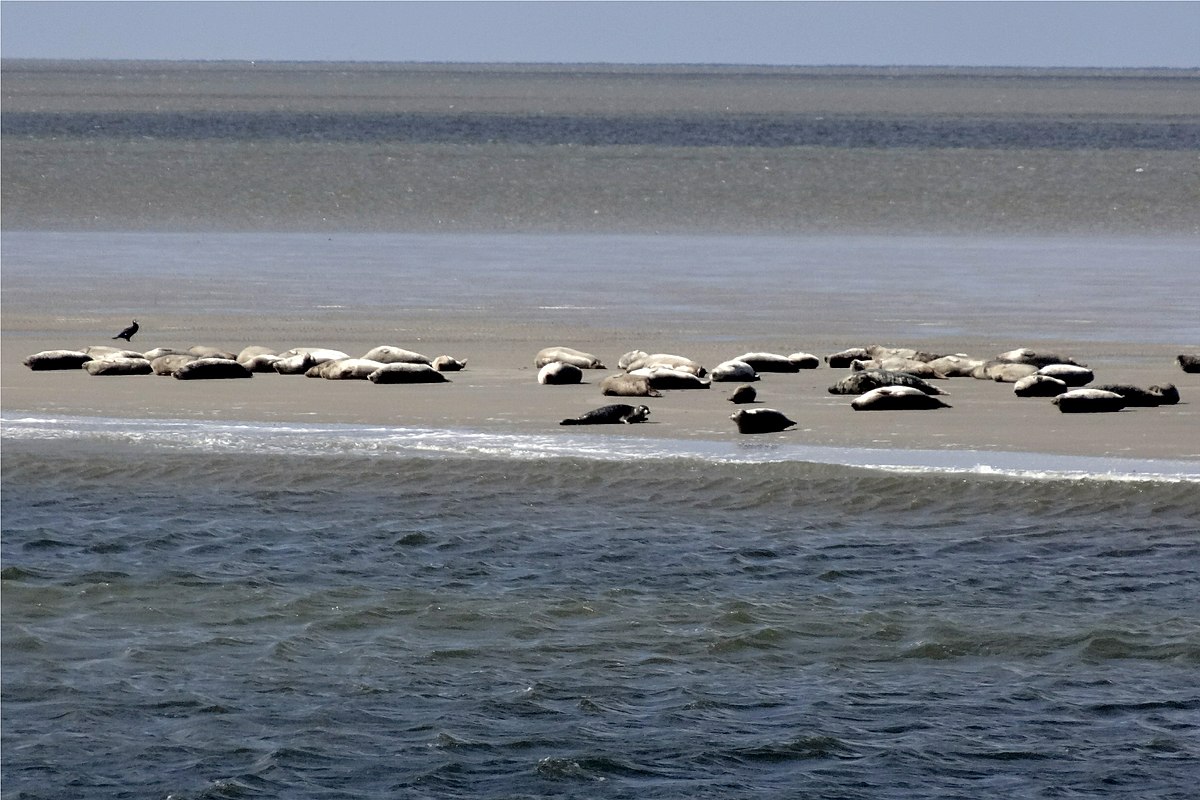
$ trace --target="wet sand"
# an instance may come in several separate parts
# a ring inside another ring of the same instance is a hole
[[[662,438],[727,440],[741,438],[728,416],[736,407],[726,399],[737,383],[715,382],[709,389],[664,391],[662,398],[613,398],[600,395],[600,379],[615,372],[618,356],[633,348],[686,355],[710,367],[748,350],[805,351],[819,356],[870,343],[819,337],[784,348],[773,348],[750,327],[732,325],[718,343],[686,331],[608,329],[588,322],[564,328],[541,321],[487,323],[474,318],[410,317],[403,332],[387,319],[358,318],[318,333],[310,323],[286,319],[199,316],[183,320],[169,336],[135,337],[132,350],[211,344],[234,352],[256,343],[282,350],[295,346],[332,347],[358,357],[380,343],[401,346],[434,357],[445,353],[468,361],[466,370],[448,374],[449,384],[376,385],[366,381],[334,381],[269,373],[246,380],[180,381],[164,376],[101,377],[80,370],[33,372],[19,363],[25,355],[42,350],[112,343],[83,319],[67,323],[18,312],[5,314],[0,400],[6,418],[21,412],[54,415],[360,424],[554,435],[566,432],[557,422],[611,402],[647,403],[653,412],[645,425],[590,426],[589,433]],[[1175,384],[1183,397],[1180,405],[1130,409],[1114,414],[1061,414],[1048,398],[1017,398],[1010,385],[961,377],[940,382],[953,408],[938,411],[856,412],[849,407],[853,397],[829,394],[826,389],[849,371],[826,366],[793,374],[764,373],[756,384],[760,407],[777,408],[799,422],[790,432],[752,437],[755,441],[843,447],[999,451],[1145,459],[1200,459],[1200,375],[1184,373],[1173,360],[1180,348],[1163,345],[1057,342],[1036,345],[1073,357],[1096,371],[1096,383]],[[583,385],[555,386],[538,385],[533,360],[538,349],[552,345],[572,346],[601,356],[609,369],[586,371]],[[878,342],[986,357],[1028,343],[977,341]],[[202,330],[226,332],[219,340],[196,338]]]

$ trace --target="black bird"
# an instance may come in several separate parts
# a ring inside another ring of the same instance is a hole
[[[133,320],[131,325],[127,327],[115,336],[111,338],[115,339],[123,339],[130,342],[131,337],[138,332],[139,326],[136,320]]]

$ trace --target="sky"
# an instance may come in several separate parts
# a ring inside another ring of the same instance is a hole
[[[1200,0],[1111,2],[1030,0],[1009,3],[978,0],[849,2],[660,0],[656,2],[561,0],[516,3],[499,0],[444,2],[292,2],[285,0],[204,2],[0,0],[0,56],[7,58],[55,58],[453,62],[790,64],[797,65],[1093,67],[1200,67]]]

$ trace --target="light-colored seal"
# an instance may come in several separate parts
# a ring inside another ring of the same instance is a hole
[[[1176,362],[1185,373],[1200,373],[1200,354],[1180,354],[1176,356]]]
[[[448,378],[440,371],[430,365],[415,363],[396,362],[384,365],[368,375],[367,379],[376,384],[427,383],[449,382]]]
[[[1124,397],[1114,392],[1086,388],[1084,389],[1074,389],[1053,398],[1052,402],[1064,413],[1093,413],[1114,412],[1122,410],[1126,405]]]
[[[747,363],[755,372],[772,372],[789,373],[798,372],[800,367],[797,363],[792,361],[789,356],[768,352],[748,352],[731,359],[730,361]]]
[[[1029,375],[1036,374],[1039,368],[1032,364],[992,360],[983,363],[972,372],[972,377],[982,380],[989,380],[997,382],[1013,383]]]
[[[1039,368],[1052,364],[1065,364],[1077,366],[1085,366],[1068,357],[1050,352],[1037,352],[1029,348],[1019,348],[1001,353],[995,356],[994,360],[1012,363],[1030,364]]]
[[[973,370],[983,364],[983,360],[973,358],[964,354],[955,354],[943,356],[928,362],[928,366],[946,378],[965,377],[972,377]]]
[[[854,360],[871,360],[873,357],[869,351],[864,348],[858,347],[856,348],[850,348],[831,354],[825,356],[826,363],[832,368],[836,368],[849,367]]]
[[[559,361],[553,361],[542,366],[537,377],[538,383],[546,385],[568,385],[581,383],[583,377],[582,368],[575,365]]]
[[[172,375],[181,367],[198,359],[198,357],[190,354],[182,353],[172,353],[163,355],[151,360],[151,364],[154,374],[168,376]]]
[[[815,369],[819,367],[821,362],[820,358],[814,354],[803,352],[796,352],[788,355],[787,357],[799,370]]]
[[[183,380],[240,379],[253,377],[253,373],[234,359],[215,358],[203,357],[187,363],[175,370],[172,374],[175,379]]]
[[[737,404],[754,403],[757,397],[757,392],[754,386],[747,384],[743,384],[734,390],[727,399],[731,402]]]
[[[364,359],[381,363],[415,363],[431,365],[433,360],[420,353],[396,346],[386,345],[381,345],[371,349],[361,357]]]
[[[869,369],[852,373],[828,388],[829,394],[859,395],[884,386],[905,386],[913,388],[930,395],[949,394],[936,386],[920,378],[901,372]]]
[[[653,397],[662,397],[661,393],[652,386],[648,377],[639,375],[631,375],[623,373],[606,376],[600,383],[601,394],[608,396]]]
[[[276,362],[281,360],[280,356],[274,354],[264,353],[244,359],[239,357],[238,362],[253,372],[275,372],[274,366]]]
[[[537,353],[534,360],[534,366],[539,369],[549,364],[557,362],[567,364],[582,369],[606,369],[599,357],[586,352],[563,346],[546,347]]]
[[[448,355],[438,355],[432,362],[431,366],[436,370],[440,372],[452,372],[464,370],[467,363],[467,359],[460,360]]]
[[[84,347],[82,351],[96,359],[111,357],[126,358],[144,358],[144,354],[140,352],[131,350],[104,345]]]
[[[1091,382],[1094,378],[1093,371],[1085,367],[1059,363],[1039,367],[1037,374],[1057,378],[1073,388],[1083,386]]]
[[[372,373],[385,365],[381,362],[358,358],[348,358],[346,359],[337,359],[321,363],[313,367],[306,373],[306,377],[318,377],[329,380],[367,380]]]
[[[950,408],[949,404],[936,397],[926,394],[918,389],[907,386],[883,386],[856,397],[850,405],[855,410],[917,410]]]
[[[1033,374],[1024,377],[1014,383],[1014,394],[1019,397],[1052,397],[1066,392],[1070,388],[1064,381],[1047,375]]]
[[[142,357],[152,362],[161,356],[168,355],[189,354],[188,351],[165,347],[156,347],[142,353]]]
[[[710,373],[710,379],[715,382],[743,382],[759,380],[758,372],[752,364],[740,359],[733,359],[723,362],[714,367]]]
[[[758,434],[779,432],[798,424],[778,410],[767,408],[760,409],[738,409],[729,416],[734,422],[740,434]]]
[[[880,361],[892,358],[899,358],[905,360],[914,360],[924,362],[929,362],[942,357],[942,355],[905,347],[897,347],[877,345],[873,344],[865,348],[872,358]]]
[[[215,358],[236,361],[236,354],[230,352],[217,347],[201,345],[189,347],[188,352],[201,358]]]
[[[92,375],[143,375],[152,373],[150,362],[143,358],[128,358],[115,356],[91,360],[83,365],[85,370]]]
[[[633,350],[622,355],[618,360],[617,367],[623,370],[628,370],[630,364],[649,355],[647,352],[640,350]]]
[[[243,348],[236,356],[237,361],[244,364],[252,359],[262,355],[267,355],[278,356],[277,351],[269,347],[257,345],[251,345]]]
[[[631,371],[629,375],[646,377],[653,389],[708,389],[711,383],[709,379],[700,377],[688,371],[662,367],[642,368]]]
[[[303,375],[319,362],[309,353],[294,353],[290,355],[282,355],[271,365],[275,372],[282,375]]]
[[[644,369],[663,368],[689,372],[699,377],[704,377],[707,373],[706,368],[698,362],[685,356],[663,353],[657,353],[646,355],[629,363],[625,368],[629,373]]]
[[[1160,405],[1173,405],[1179,403],[1180,397],[1177,387],[1169,383],[1161,386],[1157,385],[1152,385],[1144,389],[1130,384],[1106,384],[1090,387],[1097,390],[1113,392],[1120,395],[1124,398],[1126,407],[1156,407]]]
[[[561,420],[560,425],[623,424],[630,424],[644,422],[650,414],[650,409],[645,405],[634,406],[626,404],[610,404],[587,412],[580,416]]]
[[[22,364],[35,371],[46,370],[61,370],[80,369],[88,362],[93,361],[93,357],[81,351],[60,349],[41,351],[27,356],[22,360]]]

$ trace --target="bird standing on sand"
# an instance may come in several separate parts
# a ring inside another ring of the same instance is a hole
[[[130,342],[131,337],[139,331],[139,325],[135,318],[132,323],[132,324],[124,329],[114,337],[111,337],[115,340],[118,339],[123,339]]]

